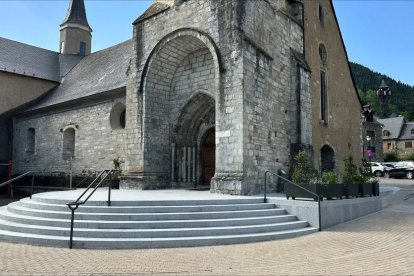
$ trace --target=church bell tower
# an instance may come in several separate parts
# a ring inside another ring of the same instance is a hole
[[[386,85],[385,80],[382,80],[381,84],[377,92],[377,96],[379,97],[380,105],[380,117],[381,119],[388,118],[390,114],[389,109],[389,98],[391,95],[391,89]]]
[[[65,54],[72,54],[85,56],[91,54],[91,46],[92,30],[88,23],[86,15],[84,0],[70,0],[69,7],[65,18],[60,26],[60,53]]]

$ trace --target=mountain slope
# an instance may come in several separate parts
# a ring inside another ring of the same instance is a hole
[[[390,111],[396,114],[405,116],[409,121],[414,121],[414,86],[410,86],[395,80],[383,74],[373,71],[366,67],[356,63],[350,62],[352,73],[363,104],[371,104],[376,114],[379,114],[379,103],[377,95],[376,97],[376,92],[381,83],[381,79],[385,79],[387,85],[391,88]]]

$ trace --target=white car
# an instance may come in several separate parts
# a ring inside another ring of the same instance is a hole
[[[383,176],[384,169],[385,169],[383,165],[378,162],[372,162],[370,163],[371,167],[371,170],[373,175],[377,177],[379,177]]]

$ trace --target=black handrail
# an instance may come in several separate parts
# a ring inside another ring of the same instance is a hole
[[[265,174],[264,193],[264,203],[266,203],[267,199],[267,175],[270,174],[275,176],[281,179],[286,181],[289,185],[292,185],[301,190],[305,192],[310,194],[318,199],[318,211],[319,227],[319,231],[323,230],[322,229],[321,222],[321,199],[319,195],[305,188],[300,186],[293,182],[287,179],[276,173],[270,172],[271,171],[266,171]]]
[[[73,245],[73,238],[74,218],[74,214],[75,210],[79,208],[80,205],[84,205],[94,193],[101,185],[108,176],[112,177],[115,172],[118,172],[115,170],[103,170],[102,172],[98,174],[98,175],[78,198],[74,202],[70,202],[66,203],[66,204],[71,211],[71,222],[70,235],[69,248],[72,249]],[[112,185],[110,180],[108,187],[108,202],[107,200],[108,208],[111,204],[111,193]],[[90,192],[88,196],[82,201],[81,202],[81,198],[92,188],[93,188],[92,192]],[[104,173],[106,173],[106,175],[102,178],[101,178]],[[98,182],[99,178],[101,180]],[[99,182],[96,184],[94,183]]]
[[[95,176],[93,175],[97,175],[94,173],[90,173],[88,174],[78,183],[77,184],[74,188],[75,189],[79,188],[80,185],[86,182],[89,178]]]
[[[32,199],[32,197],[34,186],[34,181],[36,173],[40,173],[42,171],[29,171],[25,173],[0,184],[0,188],[6,185],[24,177],[31,174],[32,175],[31,188],[30,199]],[[13,199],[13,193],[11,188],[11,196]]]

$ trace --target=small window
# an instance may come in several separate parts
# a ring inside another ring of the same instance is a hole
[[[392,143],[387,143],[387,150],[389,150],[393,148]]]
[[[412,141],[406,141],[405,144],[405,148],[412,148]]]
[[[110,122],[111,128],[115,130],[120,129],[125,129],[126,123],[126,107],[124,104],[120,103],[116,103],[112,109],[110,115]]]
[[[327,52],[324,44],[322,42],[319,46],[319,53],[320,59],[322,64],[326,64],[327,62]]]
[[[35,152],[35,130],[34,128],[30,128],[27,130],[26,145],[26,153],[29,154],[34,154]]]
[[[322,25],[324,25],[325,21],[325,9],[322,3],[319,3],[318,12],[319,20]]]
[[[75,151],[75,129],[70,127],[71,128],[67,128],[63,133],[63,160],[69,160],[69,159],[74,157]]]
[[[86,53],[86,43],[84,42],[80,42],[80,55],[85,55]]]
[[[411,129],[411,136],[414,136],[414,129]]]
[[[383,136],[386,137],[390,136],[390,132],[388,130],[384,130],[383,132]]]
[[[321,120],[325,122],[323,123],[327,123],[327,115],[328,111],[327,104],[327,91],[326,78],[326,74],[325,72],[321,70],[320,73],[320,88],[321,106]]]

